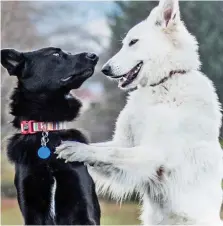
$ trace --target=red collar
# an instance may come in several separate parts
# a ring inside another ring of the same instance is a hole
[[[31,121],[21,121],[21,133],[24,134],[33,134],[38,132],[47,131],[56,131],[66,129],[65,123],[63,122],[37,122],[33,120],[29,120]]]

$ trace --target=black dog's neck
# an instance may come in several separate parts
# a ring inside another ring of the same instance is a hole
[[[19,83],[18,86],[14,91],[11,97],[12,102],[11,103],[11,115],[15,116],[12,122],[13,126],[19,129],[21,121],[25,120],[29,121],[30,120],[35,120],[41,122],[54,122],[71,121],[78,116],[79,111],[81,107],[81,102],[69,94],[69,98],[66,98],[68,91],[62,90],[57,91],[53,92],[41,92],[37,93],[26,91]]]

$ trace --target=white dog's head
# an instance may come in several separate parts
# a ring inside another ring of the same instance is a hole
[[[123,45],[119,52],[110,59],[102,68],[102,72],[111,78],[119,80],[119,88],[126,89],[134,88],[141,84],[143,86],[158,82],[172,71],[175,70],[182,70],[186,71],[199,69],[200,63],[197,50],[198,48],[196,40],[187,30],[184,24],[180,19],[179,5],[177,0],[161,0],[158,6],[152,10],[148,18],[135,26],[129,31],[123,41]]]

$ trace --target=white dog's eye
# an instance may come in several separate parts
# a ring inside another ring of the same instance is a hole
[[[129,46],[131,46],[138,42],[140,40],[138,39],[133,39],[129,42]]]
[[[61,55],[58,53],[53,53],[53,56],[59,57]]]

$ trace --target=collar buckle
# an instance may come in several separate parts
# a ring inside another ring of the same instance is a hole
[[[29,120],[31,121],[21,121],[21,133],[24,134],[32,134],[36,133],[33,129],[33,124],[35,121],[33,120]]]

